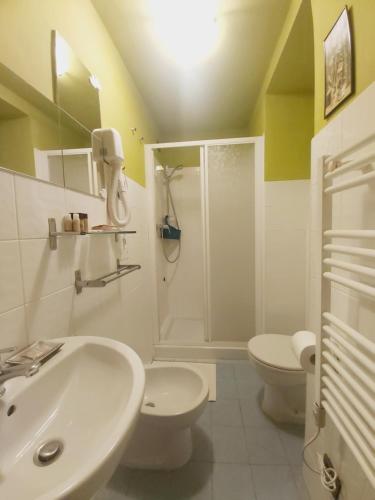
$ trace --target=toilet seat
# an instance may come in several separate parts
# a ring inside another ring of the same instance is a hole
[[[253,337],[248,343],[248,348],[249,354],[259,362],[261,363],[280,370],[295,372],[302,372],[303,370],[293,350],[292,346],[291,337],[287,335],[273,334],[264,334]]]

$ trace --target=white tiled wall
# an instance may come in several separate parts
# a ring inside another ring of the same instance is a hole
[[[159,316],[162,337],[168,334],[168,330],[173,320],[183,318],[203,321],[204,310],[203,287],[203,247],[201,205],[200,167],[188,167],[175,174],[170,182],[170,186],[177,214],[179,224],[182,229],[182,241],[180,257],[176,263],[167,263],[162,250],[171,248],[171,258],[175,257],[177,249],[176,241],[168,242],[163,242],[158,238],[156,247],[157,263],[158,296]],[[156,215],[158,224],[162,222],[162,217],[167,213],[165,180],[159,171],[155,177],[155,189]],[[183,339],[189,342],[191,338]]]
[[[304,180],[265,182],[265,277],[264,286],[265,322],[264,333],[292,334],[297,331],[305,328],[305,306],[308,245],[308,228],[309,196],[310,180]]]
[[[175,176],[170,185],[173,195],[180,226],[184,230],[180,258],[176,265],[167,265],[168,298],[169,312],[173,317],[182,318],[191,318],[203,320],[204,311],[203,288],[203,246],[201,206],[200,167],[190,167],[183,170],[180,174]]]
[[[308,290],[309,302],[307,328],[319,334],[320,317],[321,233],[321,175],[319,159],[322,155],[334,154],[356,143],[371,133],[375,133],[375,84],[372,84],[319,133],[313,138],[312,147],[310,234],[311,248],[309,270],[309,285]],[[307,455],[310,462],[314,464],[315,452],[326,452],[330,456],[342,482],[341,500],[371,500],[375,498],[375,491],[365,477],[357,462],[329,418],[327,418],[327,424],[316,444],[310,447]],[[333,195],[332,212],[332,227],[349,229],[360,228],[374,229],[375,215],[375,189],[373,185],[366,185]],[[334,314],[374,341],[375,302],[339,286],[333,286],[331,294],[331,308]],[[322,489],[319,478],[306,468],[304,474],[312,500],[327,500],[331,497]],[[315,431],[312,415],[312,406],[314,399],[314,378],[309,375],[307,390],[307,416],[306,437],[309,438]],[[348,244],[355,245],[359,243],[353,240]],[[370,247],[371,242],[367,241],[366,246]],[[340,244],[346,244],[341,238]],[[348,275],[355,279],[359,277]]]
[[[148,246],[148,236],[146,228],[146,196],[144,188],[129,179],[129,199],[132,210],[132,220],[128,228],[137,230],[137,234],[123,237],[116,243],[111,235],[58,237],[58,250],[50,251],[48,239],[48,217],[55,217],[60,231],[62,218],[68,212],[88,212],[90,226],[106,222],[106,203],[93,197],[5,171],[0,171],[0,348],[14,345],[21,346],[38,339],[75,335],[92,335],[107,336],[126,343],[133,347],[146,363],[152,358],[152,326],[150,322],[150,270],[147,256]],[[142,269],[108,285],[104,288],[84,289],[81,295],[76,294],[74,286],[74,271],[81,268],[83,278],[90,279],[115,270],[117,256],[124,263],[142,264]]]

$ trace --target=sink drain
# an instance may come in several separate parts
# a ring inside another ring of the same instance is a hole
[[[39,466],[44,466],[49,465],[55,461],[61,454],[64,447],[62,441],[56,439],[54,440],[48,441],[44,443],[38,448],[34,454],[34,463]]]

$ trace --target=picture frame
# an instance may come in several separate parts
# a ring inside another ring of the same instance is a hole
[[[326,118],[338,108],[354,91],[354,64],[352,34],[350,19],[348,8],[345,6],[332,28],[324,40],[324,56],[325,78],[324,101],[324,117]]]

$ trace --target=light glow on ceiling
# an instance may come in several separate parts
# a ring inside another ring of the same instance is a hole
[[[218,7],[218,0],[149,0],[150,9],[152,17],[153,29],[157,40],[168,55],[170,57],[181,66],[189,68],[205,59],[214,51],[218,44],[220,36],[218,23],[216,18]]]

